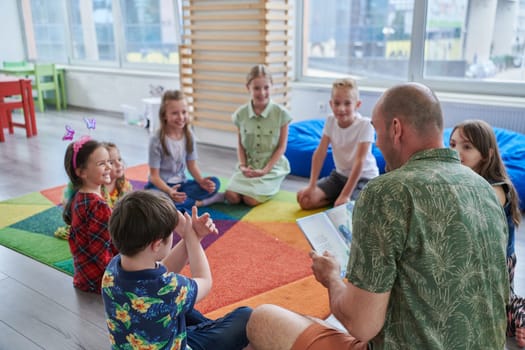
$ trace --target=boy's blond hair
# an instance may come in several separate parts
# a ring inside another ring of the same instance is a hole
[[[333,82],[332,87],[332,96],[336,89],[347,89],[351,91],[352,97],[356,100],[354,101],[359,101],[360,95],[359,97],[359,92],[358,88],[357,83],[354,79],[350,78],[340,78],[342,79],[337,79]]]

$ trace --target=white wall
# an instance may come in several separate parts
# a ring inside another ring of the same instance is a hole
[[[116,112],[122,112],[121,105],[123,104],[140,109],[142,108],[142,99],[150,96],[150,86],[162,86],[166,89],[178,89],[180,85],[178,75],[171,73],[167,73],[163,74],[159,73],[154,74],[150,72],[130,72],[123,71],[116,73],[108,69],[99,69],[95,70],[77,67],[66,67],[66,86],[69,105],[86,108]]]
[[[20,30],[21,26],[20,20],[19,20],[17,0],[2,0],[0,4],[0,21],[1,25],[0,36],[0,62],[5,61],[17,61],[25,59],[24,39]]]
[[[295,120],[302,120],[309,119],[324,118],[329,114],[331,114],[329,103],[331,92],[331,86],[318,86],[310,84],[297,83],[293,85],[291,107],[292,115]],[[360,113],[365,116],[370,116],[373,108],[382,91],[379,89],[368,89],[360,88],[360,97],[362,104],[359,110]]]
[[[122,105],[134,107],[140,113],[147,112],[147,107],[143,104],[142,99],[150,97],[150,85],[162,86],[166,89],[178,89],[180,85],[178,75],[171,73],[162,74],[149,72],[123,72],[115,73],[105,69],[96,70],[76,67],[66,68],[66,85],[69,105],[77,107],[123,113]],[[236,148],[237,142],[235,133],[201,128],[196,128],[196,135],[199,142],[232,148]]]
[[[130,72],[115,73],[108,70],[91,70],[76,68],[66,69],[66,83],[68,95],[68,103],[73,106],[116,112],[122,112],[121,104],[133,106],[140,111],[145,110],[141,100],[149,96],[150,85],[161,85],[168,89],[179,89],[178,77],[174,73],[161,74]],[[446,94],[437,92],[440,99],[445,119],[445,127],[451,127],[465,119],[481,119],[485,120],[495,127],[501,127],[525,133],[525,102],[516,98]],[[324,86],[300,83],[292,83],[291,113],[295,121],[319,118],[324,118],[331,112],[328,104],[331,89],[329,85]],[[196,134],[199,141],[204,143],[233,148],[237,147],[237,139],[235,133],[201,128],[196,128]],[[360,110],[361,114],[370,117],[373,107],[383,90],[362,88],[360,93],[362,102]]]
[[[525,100],[517,98],[512,98],[489,96],[479,96],[435,92],[441,101],[445,127],[452,127],[456,124],[466,119],[483,119],[495,127],[499,127],[517,131],[525,134]],[[292,114],[295,120],[323,118],[331,111],[327,105],[330,97],[330,87],[319,88],[299,83],[294,85],[292,93]],[[372,110],[383,90],[362,88],[360,94],[362,105],[359,110],[362,115],[371,116]],[[323,107],[327,112],[321,111]]]

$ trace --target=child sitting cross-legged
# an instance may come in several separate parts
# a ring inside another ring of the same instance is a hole
[[[128,193],[117,202],[109,222],[110,235],[120,254],[113,258],[106,269],[102,283],[102,293],[112,348],[136,348],[136,344],[146,348],[194,350],[201,349],[242,349],[248,345],[245,328],[252,311],[247,307],[238,308],[222,318],[191,325],[186,325],[186,315],[193,313],[195,303],[205,297],[211,289],[212,279],[210,268],[200,240],[209,234],[218,234],[217,230],[208,213],[198,216],[196,206],[192,207],[192,215],[178,211],[169,197],[159,191],[140,190]],[[177,273],[189,262],[192,279]],[[172,248],[174,230],[183,238]]]

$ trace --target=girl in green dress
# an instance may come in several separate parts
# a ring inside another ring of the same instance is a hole
[[[278,104],[271,101],[270,94],[272,83],[272,78],[267,68],[263,65],[257,65],[252,68],[247,76],[246,86],[251,98],[250,102],[240,107],[233,115],[232,119],[238,130],[238,164],[230,180],[225,196],[226,200],[230,203],[235,204],[242,202],[250,206],[255,206],[268,200],[277,193],[283,180],[290,172],[290,165],[284,154],[286,148],[288,135],[288,126],[292,119],[288,110]]]

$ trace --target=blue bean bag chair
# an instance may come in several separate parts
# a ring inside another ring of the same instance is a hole
[[[292,123],[289,127],[289,133],[287,147],[285,154],[290,163],[291,169],[291,174],[304,177],[310,177],[310,173],[312,156],[318,145],[322,136],[325,119],[313,119]],[[330,145],[319,177],[328,176],[335,167],[332,155],[332,149]],[[373,143],[372,150],[375,157],[380,173],[384,173],[385,163],[383,156],[377,147]]]
[[[310,177],[311,162],[312,156],[320,141],[325,120],[323,119],[314,119],[310,120],[301,121],[290,124],[287,148],[285,154],[290,163],[291,169],[291,174],[304,177]],[[520,198],[520,208],[525,211],[525,135],[510,130],[499,128],[494,128],[495,133],[503,162]],[[335,167],[332,156],[332,150],[330,146],[329,148],[319,177],[327,176]],[[372,152],[375,157],[380,173],[384,173],[385,167],[385,161],[379,149],[373,143]],[[447,148],[449,145],[449,140],[452,128],[447,128],[444,132],[444,143]]]
[[[285,156],[289,159],[291,170],[291,174],[304,177],[310,177],[310,173],[312,160],[312,156],[318,145],[321,139],[324,125],[324,119],[316,119],[312,120],[308,120],[291,123],[289,127],[288,141]],[[330,145],[319,177],[327,176],[335,167],[332,155],[332,149]]]

